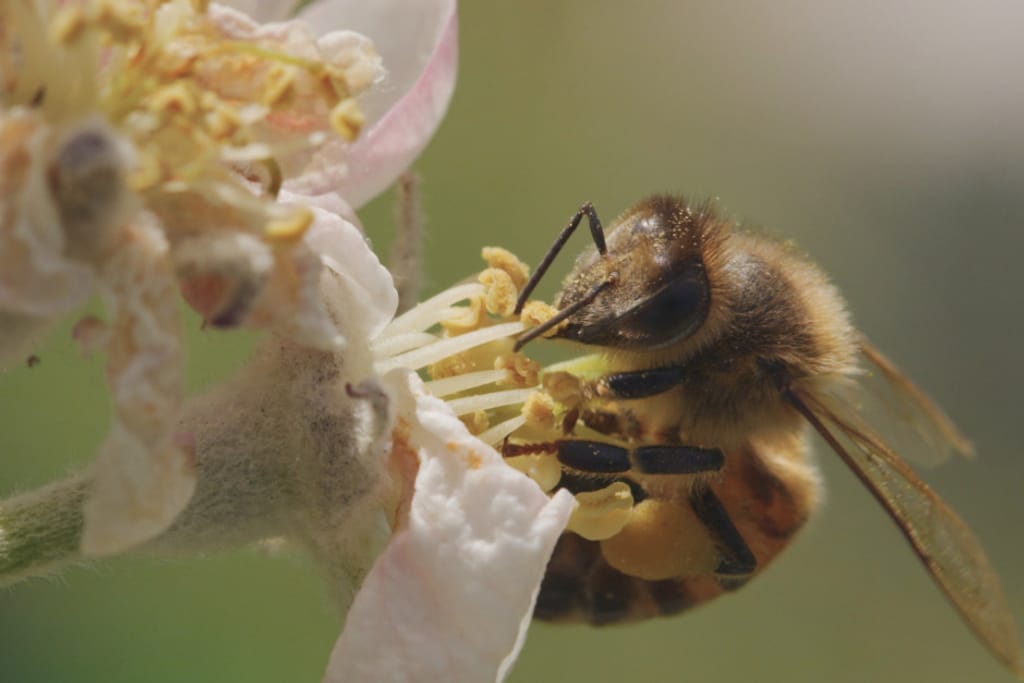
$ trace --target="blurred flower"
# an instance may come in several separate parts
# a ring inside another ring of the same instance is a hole
[[[455,0],[406,3],[324,1],[308,6],[294,22],[258,24],[282,5],[258,0],[234,3],[252,14],[196,0],[13,0],[0,9],[0,343],[0,361],[18,356],[41,328],[76,309],[97,290],[106,300],[109,323],[84,318],[74,331],[83,346],[103,348],[115,407],[115,421],[85,488],[83,554],[117,553],[140,544],[152,551],[184,550],[279,538],[306,548],[326,572],[334,597],[348,617],[325,680],[494,680],[503,678],[522,643],[547,560],[574,507],[568,492],[551,497],[490,447],[526,420],[515,416],[475,437],[455,415],[522,403],[530,390],[521,386],[525,359],[511,352],[512,338],[524,325],[508,319],[516,269],[499,257],[478,283],[454,287],[394,320],[398,297],[390,275],[369,248],[352,210],[382,190],[419,155],[441,120],[454,86],[456,58]],[[240,375],[187,402],[181,379],[184,354],[175,290],[212,326],[269,329],[268,340]],[[29,494],[0,505],[2,522],[40,502]],[[431,395],[414,371],[432,366],[431,392],[462,397],[447,404]],[[8,546],[18,540],[17,525],[1,528]],[[475,395],[483,387],[505,383],[520,387]],[[358,28],[316,35],[308,26]]]

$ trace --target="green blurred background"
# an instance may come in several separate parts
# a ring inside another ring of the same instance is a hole
[[[830,272],[849,300],[859,325],[933,393],[975,441],[981,456],[977,463],[954,462],[923,474],[978,532],[1003,579],[1013,611],[1024,623],[1024,525],[1020,346],[1024,239],[1024,7],[1018,2],[652,2],[530,2],[465,2],[461,8],[462,70],[451,113],[419,165],[429,228],[426,257],[429,293],[478,268],[479,246],[500,243],[533,263],[581,201],[592,200],[606,221],[647,193],[666,190],[719,198],[727,213],[797,242]],[[877,505],[836,459],[819,449],[829,492],[825,508],[788,552],[746,589],[681,618],[605,630],[538,625],[532,629],[512,681],[943,681],[1009,681],[961,624]],[[16,586],[0,593],[0,681],[318,681],[339,628],[320,579],[306,561],[239,551],[182,560],[121,559]],[[62,328],[39,352],[43,363],[0,376],[0,492],[29,489],[88,462],[109,420],[98,360],[81,361]],[[252,340],[196,333],[189,381],[201,387],[244,361]],[[385,254],[394,228],[390,193],[361,212],[368,231]]]

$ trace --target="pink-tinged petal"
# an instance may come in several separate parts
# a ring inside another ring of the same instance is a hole
[[[288,188],[302,194],[316,194],[335,190],[356,207],[363,205],[390,185],[420,154],[436,130],[448,107],[455,85],[457,66],[457,14],[454,0],[436,0],[429,2],[405,3],[361,3],[327,2],[315,4],[300,13],[300,17],[318,27],[342,27],[354,29],[372,38],[389,72],[388,78],[374,91],[359,99],[368,122],[356,143],[349,145],[338,139],[333,139],[317,152],[304,173],[285,182]]]
[[[293,15],[299,3],[291,0],[223,0],[220,4],[244,13],[259,22],[283,21]]]
[[[370,339],[377,335],[392,318],[397,308],[397,292],[390,274],[371,249],[351,208],[337,195],[327,194],[310,197],[298,196],[283,189],[278,200],[283,204],[304,204],[314,211],[314,221],[302,240],[322,260],[326,272],[321,285],[322,297],[328,308],[337,316],[342,335],[348,339]]]
[[[348,615],[345,630],[334,648],[324,680],[329,683],[375,681],[402,683],[445,681],[495,681],[503,678],[521,647],[549,556],[575,505],[572,496],[564,491],[549,499],[532,480],[504,464],[499,454],[472,436],[442,401],[426,394],[417,376],[398,370],[386,378],[396,396],[414,401],[411,408],[400,406],[395,448],[413,447],[420,461],[407,521],[399,528],[365,581]]]

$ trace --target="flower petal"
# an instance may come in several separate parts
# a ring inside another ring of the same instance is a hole
[[[114,424],[96,462],[92,489],[85,505],[82,550],[87,556],[117,553],[149,539],[166,529],[189,501],[195,486],[194,452],[190,444],[183,443],[175,436],[184,398],[184,352],[182,347],[176,280],[168,255],[169,246],[159,225],[145,214],[135,223],[125,227],[122,240],[102,268],[101,281],[111,315],[111,333],[107,343],[107,373],[114,404]]]
[[[286,186],[297,193],[312,194],[335,190],[355,207],[363,205],[390,185],[421,153],[443,118],[454,90],[457,66],[457,18],[455,0],[433,0],[415,3],[382,3],[328,2],[316,3],[300,13],[300,18],[317,26],[343,26],[372,37],[389,73],[384,83],[359,100],[368,122],[361,137],[350,146],[339,139],[332,139],[316,154],[304,174],[286,181]]]
[[[339,321],[345,338],[371,339],[391,320],[397,308],[397,294],[390,274],[371,249],[354,213],[338,195],[331,193],[311,197],[299,196],[287,190],[282,190],[278,200],[284,204],[296,203],[308,206],[314,211],[314,222],[304,237],[304,243],[320,256],[332,277],[324,278],[322,285],[323,297],[332,311],[343,316]]]
[[[504,464],[500,455],[471,435],[443,402],[427,394],[415,374],[398,371],[385,379],[395,386],[394,393],[414,405],[398,412],[406,417],[408,434],[396,436],[396,448],[402,439],[418,453],[419,469],[406,525],[399,529],[368,575],[348,615],[346,627],[334,649],[325,677],[326,682],[388,681],[402,683],[421,681],[501,681],[520,649],[549,556],[573,509],[573,497],[564,491],[549,499],[532,480]]]
[[[259,22],[283,21],[293,15],[299,2],[290,0],[223,0],[219,4],[223,5],[244,13]]]

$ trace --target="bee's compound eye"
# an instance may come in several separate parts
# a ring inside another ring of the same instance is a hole
[[[691,263],[654,294],[641,302],[622,319],[623,323],[644,337],[649,344],[658,345],[670,343],[692,334],[706,318],[709,302],[709,289],[702,265],[698,263]]]

